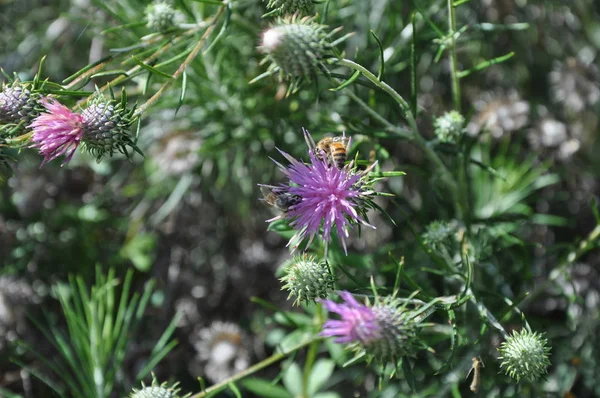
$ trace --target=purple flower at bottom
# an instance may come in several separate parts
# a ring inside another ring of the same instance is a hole
[[[46,109],[48,113],[44,113],[34,119],[28,127],[32,129],[33,133],[31,140],[32,143],[31,148],[37,148],[44,158],[42,165],[64,154],[65,159],[62,165],[68,163],[71,159],[75,151],[80,143],[85,131],[83,116],[73,112],[68,108],[56,100],[48,98],[43,98],[39,101]]]
[[[373,191],[361,188],[366,185],[363,181],[375,164],[363,171],[357,172],[350,168],[339,168],[329,165],[326,159],[320,159],[313,149],[309,151],[310,163],[306,164],[279,150],[279,152],[291,163],[286,167],[274,161],[289,179],[289,183],[280,187],[281,191],[298,199],[281,216],[266,221],[272,221],[279,218],[288,218],[291,226],[298,231],[289,242],[296,242],[295,249],[299,243],[308,237],[308,247],[323,227],[322,237],[325,243],[325,257],[331,236],[332,230],[335,229],[346,253],[347,253],[346,239],[349,235],[348,229],[354,224],[360,223],[373,228],[359,213],[363,214],[366,210],[362,201],[369,198]]]
[[[358,303],[354,297],[348,291],[344,291],[339,294],[345,302],[338,304],[330,300],[320,301],[329,312],[340,314],[341,320],[329,320],[323,325],[323,329],[320,335],[326,337],[338,337],[334,342],[348,344],[352,350],[366,353],[369,359],[374,359],[381,363],[394,362],[405,355],[412,355],[420,345],[416,337],[421,326],[420,322],[429,315],[419,309],[411,310],[400,300],[393,296],[375,297],[374,303],[365,305]]]
[[[341,316],[342,320],[329,320],[324,324],[323,329],[320,335],[326,337],[338,336],[335,343],[349,343],[356,342],[362,345],[367,345],[373,341],[381,338],[381,327],[378,322],[376,313],[369,307],[358,303],[351,293],[344,291],[339,294],[346,303],[338,304],[330,300],[323,300],[322,303],[328,311],[336,313]]]

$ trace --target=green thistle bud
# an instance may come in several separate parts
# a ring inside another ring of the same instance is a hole
[[[263,33],[261,45],[259,49],[266,54],[265,61],[271,63],[266,73],[256,78],[253,82],[270,75],[278,73],[281,80],[286,80],[291,82],[290,90],[294,91],[304,79],[310,80],[315,77],[320,69],[324,69],[322,62],[327,56],[333,55],[331,49],[349,36],[345,36],[333,42],[328,41],[339,29],[326,33],[326,26],[315,22],[315,17],[309,17],[299,18],[295,15],[278,19],[276,24]]]
[[[161,1],[149,4],[146,8],[146,13],[147,27],[154,32],[164,32],[175,26],[175,16],[176,12],[171,5],[165,2],[159,2]]]
[[[333,291],[334,285],[334,279],[327,265],[321,261],[317,261],[315,256],[301,255],[303,256],[295,256],[289,264],[284,269],[285,274],[280,280],[286,284],[281,288],[290,291],[288,298],[296,297],[294,304],[298,305],[301,301],[308,302],[321,298],[326,298],[329,292]]]
[[[505,373],[519,382],[522,379],[531,382],[538,380],[543,375],[547,373],[547,367],[551,364],[548,358],[551,347],[547,347],[547,339],[543,339],[541,334],[529,332],[523,329],[520,333],[515,331],[512,336],[508,337],[498,350],[500,354],[499,359],[503,361],[499,367],[504,368]]]
[[[434,221],[427,226],[425,231],[422,235],[423,242],[428,246],[435,250],[439,250],[441,247],[445,246],[450,243],[450,239],[455,235],[457,228],[456,224],[454,222]]]
[[[102,97],[97,97],[82,113],[84,128],[85,131],[82,140],[86,149],[96,157],[99,162],[107,155],[111,156],[118,151],[128,156],[127,146],[132,147],[135,151],[141,152],[135,145],[129,132],[130,126],[135,122],[134,109],[128,109],[124,101],[108,100]]]
[[[446,113],[442,116],[435,119],[434,124],[435,134],[440,142],[453,143],[457,141],[463,133],[465,120],[463,116],[458,111],[451,111]]]
[[[12,127],[19,126],[14,132],[23,132],[33,119],[38,116],[43,108],[39,103],[40,95],[31,91],[31,85],[26,83],[16,81],[10,85],[3,85],[0,95],[0,125],[12,125]]]
[[[314,8],[314,4],[312,0],[263,0],[263,2],[268,1],[267,7],[270,11],[267,15],[277,14],[278,15],[289,15],[297,13],[303,15],[311,14]]]
[[[380,327],[380,337],[372,340],[363,346],[368,355],[372,355],[375,360],[381,363],[386,363],[390,361],[394,361],[404,356],[413,354],[418,342],[416,338],[419,329],[415,312],[407,308],[396,298],[390,296],[379,299],[374,305],[372,309],[375,314],[375,318]]]
[[[157,380],[153,376],[153,381],[151,386],[146,386],[142,383],[142,390],[136,390],[134,389],[129,398],[184,398],[189,396],[189,393],[184,397],[180,397],[179,393],[180,389],[177,388],[178,382],[168,387],[166,383],[158,384]]]

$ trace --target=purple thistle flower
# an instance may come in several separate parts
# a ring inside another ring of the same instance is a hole
[[[353,224],[360,223],[375,229],[375,227],[367,223],[359,213],[365,210],[360,202],[373,192],[361,190],[361,181],[371,170],[375,164],[360,173],[355,173],[349,168],[340,169],[329,165],[326,159],[319,159],[313,150],[309,150],[310,164],[306,164],[279,150],[282,155],[289,161],[290,165],[286,167],[275,161],[282,171],[289,178],[289,185],[282,186],[281,190],[300,199],[298,203],[291,206],[282,215],[266,221],[270,221],[281,218],[286,218],[290,220],[290,225],[297,231],[290,241],[298,244],[308,237],[308,246],[319,233],[322,225],[323,229],[322,237],[325,242],[325,258],[333,227],[335,229],[346,253],[347,249],[345,238],[349,236],[348,230]]]
[[[362,305],[346,290],[339,294],[345,302],[338,304],[330,300],[321,300],[326,309],[341,316],[341,320],[329,320],[323,325],[323,329],[320,335],[326,337],[337,336],[336,343],[350,343],[350,348],[356,351],[363,351],[370,357],[382,363],[393,362],[406,355],[411,355],[419,345],[417,335],[422,325],[418,324],[429,315],[418,310],[410,310],[394,296],[376,297],[374,304]]]
[[[64,154],[65,158],[62,166],[70,161],[80,143],[85,131],[83,116],[73,112],[68,108],[56,100],[48,98],[43,98],[39,101],[46,109],[48,113],[44,113],[34,119],[28,127],[32,129],[33,133],[31,140],[34,143],[30,146],[38,149],[40,153],[44,158],[42,165]]]
[[[342,320],[329,320],[324,324],[323,329],[320,335],[326,337],[338,336],[335,343],[349,343],[356,342],[362,345],[367,345],[373,341],[382,338],[381,334],[382,330],[377,319],[377,315],[373,309],[367,306],[358,303],[351,293],[345,291],[340,293],[340,295],[346,303],[338,304],[330,300],[321,300],[328,311],[337,313],[341,316]]]

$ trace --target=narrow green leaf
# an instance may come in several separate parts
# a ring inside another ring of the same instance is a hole
[[[379,55],[380,65],[379,65],[377,78],[380,82],[384,74],[385,68],[384,50],[382,44],[380,40],[373,30],[370,30],[371,35],[374,37],[378,45],[379,51]],[[414,36],[414,31],[413,33],[413,38]]]
[[[413,3],[416,9],[419,13],[425,20],[428,25],[434,30],[438,38],[441,38],[445,36],[441,29],[436,26],[427,15],[420,6],[418,1],[416,0],[412,0]]]
[[[89,77],[92,79],[100,77],[116,75],[118,76],[122,75],[127,77],[128,76],[129,76],[126,70],[120,69],[116,69],[118,70],[111,70],[99,72],[92,75]]]
[[[178,344],[178,340],[172,340],[170,343],[163,347],[160,351],[151,353],[151,357],[148,361],[139,371],[136,376],[136,380],[139,381],[146,377],[161,360]]]
[[[112,33],[120,30],[143,26],[147,23],[143,21],[137,21],[139,22],[134,22],[120,25],[115,27],[109,28],[99,33],[102,35],[107,35],[108,33]]]
[[[333,88],[330,88],[329,91],[333,91],[334,92],[339,91],[349,86],[350,85],[359,78],[361,74],[359,71],[355,71],[350,78],[341,84],[337,87]]]
[[[242,398],[241,392],[239,390],[235,384],[236,383],[230,382],[228,385],[229,389],[233,392],[236,397],[237,398]]]
[[[92,91],[83,91],[63,90],[42,90],[43,94],[48,94],[75,97],[88,97],[95,93]]]
[[[137,64],[144,69],[148,71],[152,74],[156,74],[163,77],[170,79],[174,78],[173,77],[173,76],[167,73],[161,71],[145,63],[141,60],[136,57],[137,56],[132,56],[132,58],[136,64]]]
[[[402,368],[404,375],[405,379],[410,387],[411,391],[415,392],[416,385],[414,375],[408,357],[403,357],[402,360]]]
[[[182,88],[181,92],[177,106],[175,110],[175,115],[176,115],[183,104],[187,90],[187,74],[185,70],[182,74]]]
[[[44,63],[46,59],[46,58],[45,54],[40,60],[38,67],[38,69],[36,75],[34,76],[33,85],[34,88],[38,88],[38,87],[42,73]]]
[[[396,276],[395,278],[393,291],[394,293],[398,291],[401,285],[402,276],[404,264],[404,257],[402,257],[400,261],[395,261],[393,262],[397,264],[397,269]]]
[[[100,64],[109,60],[113,57],[111,56],[107,56],[91,64],[87,65],[86,66],[62,81],[63,84],[67,84],[71,82],[89,70]]]
[[[218,34],[208,47],[203,53],[203,55],[205,55],[212,50],[219,41],[224,35],[230,23],[232,12],[232,7],[231,2],[228,1],[226,4],[226,14],[225,21]],[[222,5],[225,3],[219,3]]]
[[[487,68],[492,65],[498,64],[506,61],[513,57],[515,54],[514,52],[510,52],[510,53],[481,63],[477,65],[473,68],[468,70],[458,72],[458,77],[463,78],[470,75],[471,73],[483,70]]]
[[[372,172],[368,175],[375,178],[380,177],[392,177],[405,176],[406,174],[405,172],[401,171],[388,171],[384,172]]]

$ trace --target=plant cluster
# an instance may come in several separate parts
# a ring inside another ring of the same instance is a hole
[[[93,0],[85,7],[77,1],[53,4],[56,19],[0,5],[0,23],[11,28],[0,40],[3,82],[0,91],[0,325],[2,332],[0,369],[35,375],[33,396],[29,380],[6,387],[0,378],[0,396],[32,396],[201,398],[210,396],[309,397],[460,396],[469,392],[508,397],[598,394],[600,303],[599,264],[600,211],[593,197],[598,194],[597,133],[599,105],[597,18],[600,12],[592,1],[561,2],[511,1],[479,3],[465,0],[395,2],[270,0],[127,0],[116,2]],[[23,18],[23,27],[11,26],[5,18]],[[22,53],[28,42],[35,57]]]

